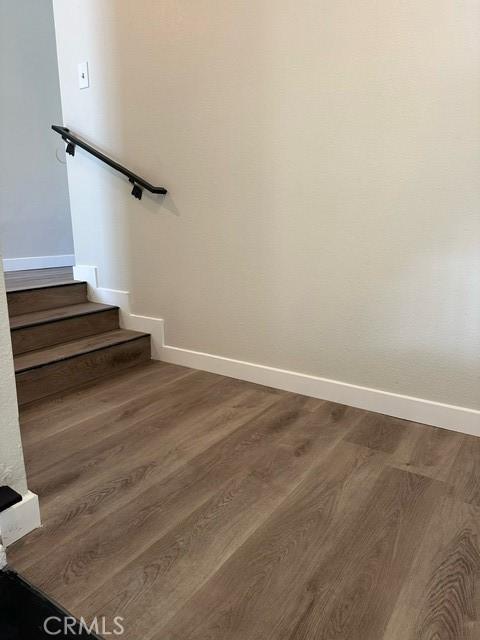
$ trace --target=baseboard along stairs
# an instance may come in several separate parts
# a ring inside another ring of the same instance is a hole
[[[8,289],[7,293],[18,400],[21,405],[79,385],[149,360],[151,356],[150,334],[120,328],[118,306],[96,303],[88,300],[86,282],[69,281],[60,283],[21,288]]]

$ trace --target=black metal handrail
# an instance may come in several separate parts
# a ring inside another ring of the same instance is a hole
[[[56,125],[52,125],[52,129],[57,133],[61,135],[62,139],[67,143],[66,150],[67,153],[74,156],[75,152],[75,147],[78,146],[119,172],[126,176],[133,185],[132,195],[138,199],[142,198],[143,188],[154,194],[166,194],[168,190],[163,187],[158,187],[154,186],[147,181],[110,158],[85,142],[75,135],[71,133],[69,129],[65,127]]]

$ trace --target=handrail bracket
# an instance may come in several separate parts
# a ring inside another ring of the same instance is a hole
[[[138,184],[137,185],[133,179],[128,180],[133,184],[133,189],[132,187],[131,195],[140,200],[142,199],[143,189]]]
[[[75,155],[75,145],[73,142],[67,141],[66,142],[66,153],[72,156],[73,158]]]

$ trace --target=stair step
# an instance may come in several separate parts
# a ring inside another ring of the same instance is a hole
[[[12,271],[4,272],[5,283],[6,291],[15,291],[47,286],[68,284],[74,282],[73,273],[70,278],[71,268],[60,267],[58,268],[46,268],[38,270]]]
[[[118,320],[118,307],[90,302],[87,302],[13,316],[10,320],[11,333],[13,352],[16,355],[84,337],[117,329],[119,327]]]
[[[14,359],[15,373],[49,365],[53,363],[72,358],[99,350],[118,344],[138,339],[148,334],[122,329],[118,329],[111,331],[63,343],[50,347],[33,351],[18,355]]]
[[[59,283],[52,285],[44,285],[25,288],[18,288],[7,291],[7,297],[9,316],[11,317],[49,309],[88,302],[87,295],[87,283],[74,281],[73,282]]]
[[[150,335],[122,329],[117,329],[96,335],[17,355],[14,359],[16,376],[18,401],[20,405],[79,385],[89,381],[146,361],[150,360]]]

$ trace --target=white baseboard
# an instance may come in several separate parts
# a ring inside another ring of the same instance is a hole
[[[3,541],[3,545],[7,547],[35,529],[41,526],[40,514],[38,496],[32,492],[28,491],[21,501],[0,514],[0,533]]]
[[[164,345],[160,359],[164,361],[256,383],[296,393],[360,408],[412,421],[449,429],[463,433],[480,436],[480,411],[423,399],[355,385],[343,382],[213,355]]]
[[[56,267],[73,266],[75,262],[75,258],[73,254],[69,254],[65,255],[45,256],[14,258],[3,258],[3,268],[5,272],[10,271],[19,271],[35,269],[51,268]]]
[[[146,332],[152,334],[152,358],[167,362],[185,366],[317,398],[331,401],[416,422],[449,429],[471,435],[480,436],[480,411],[415,397],[408,396],[301,373],[171,346],[164,343],[164,321],[160,319],[130,314],[129,292],[99,288],[96,267],[82,266],[74,268],[74,278],[88,281],[91,299],[109,304],[117,304],[121,309],[121,323],[126,328]]]

